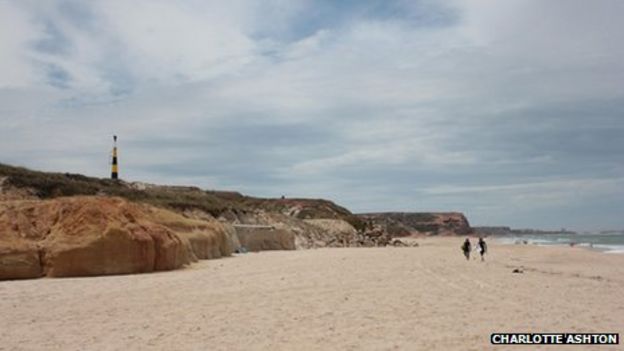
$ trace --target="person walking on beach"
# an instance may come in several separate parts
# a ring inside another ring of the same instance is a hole
[[[471,244],[469,238],[466,238],[464,242],[461,247],[462,250],[467,260],[471,259],[470,258],[470,253],[472,249]]]
[[[487,245],[483,238],[479,236],[479,240],[477,245],[479,253],[481,257],[481,261],[484,261],[484,256],[487,251]]]

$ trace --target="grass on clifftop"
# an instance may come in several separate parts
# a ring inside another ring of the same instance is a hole
[[[296,218],[321,218],[342,219],[348,222],[358,229],[363,228],[363,222],[345,208],[341,207],[330,201],[319,199],[263,199],[245,196],[237,192],[217,191],[205,191],[195,187],[160,186],[148,187],[144,190],[136,189],[126,182],[100,178],[89,177],[79,174],[39,172],[20,167],[11,166],[0,163],[0,177],[7,177],[5,184],[22,189],[30,189],[38,198],[47,199],[64,196],[91,195],[101,195],[118,196],[132,201],[146,203],[156,206],[180,211],[184,210],[199,209],[217,217],[226,210],[246,210],[261,209],[272,212],[287,212],[289,208],[300,207],[301,211],[297,214]]]
[[[7,177],[4,183],[20,189],[31,189],[38,198],[47,199],[64,196],[91,195],[101,195],[118,196],[133,201],[146,203],[160,207],[182,210],[194,208],[202,210],[217,216],[225,210],[240,207],[226,199],[222,199],[213,194],[199,190],[193,191],[172,190],[165,187],[157,187],[152,189],[140,190],[130,187],[127,183],[110,179],[94,178],[78,174],[62,173],[51,173],[35,171],[24,168],[0,164],[0,177]]]

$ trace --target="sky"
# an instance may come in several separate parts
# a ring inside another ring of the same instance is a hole
[[[0,162],[46,171],[79,173],[99,177],[109,177],[112,134],[118,134],[120,177],[125,180],[169,184],[196,185],[206,189],[236,190],[251,196],[328,198],[356,212],[391,211],[462,211],[473,225],[505,225],[519,228],[624,229],[624,20],[624,1],[614,0],[489,0],[369,0],[322,0],[208,1],[120,0],[68,1],[0,0]]]

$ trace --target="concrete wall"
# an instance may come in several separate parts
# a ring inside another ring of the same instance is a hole
[[[264,227],[235,227],[236,233],[241,246],[248,251],[277,250],[295,250],[295,236],[293,232],[287,230]]]

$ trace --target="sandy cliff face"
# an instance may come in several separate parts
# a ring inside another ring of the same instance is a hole
[[[189,218],[210,221],[218,217],[236,235],[236,231],[227,224],[255,224],[272,226],[275,230],[268,231],[247,229],[239,230],[241,236],[248,238],[247,246],[265,249],[278,249],[291,248],[293,239],[297,248],[306,248],[338,245],[336,233],[328,228],[309,224],[305,220],[327,219],[347,222],[359,231],[363,230],[362,221],[346,209],[330,201],[321,199],[293,199],[289,198],[265,199],[246,196],[236,192],[218,191],[205,191],[195,187],[170,186],[141,183],[129,183],[88,177],[77,174],[39,172],[0,164],[0,200],[33,199],[52,199],[66,196],[95,195],[117,196],[131,201],[168,209],[180,213]],[[257,242],[252,234],[262,239]],[[195,250],[199,245],[194,245]]]
[[[412,235],[463,235],[473,231],[462,213],[378,213],[359,216],[328,200],[287,198],[265,199],[246,196],[236,192],[206,191],[195,187],[167,186],[100,179],[76,174],[39,172],[0,164],[0,279],[22,278],[43,276],[72,276],[146,272],[178,268],[197,259],[222,257],[235,250],[276,250],[324,247],[356,247],[385,246],[393,243],[393,237]]]
[[[276,250],[308,248],[325,246],[326,238],[326,233],[321,229],[315,226],[311,225],[300,219],[277,212],[270,212],[260,210],[242,211],[228,211],[223,213],[219,219],[224,222],[229,223],[236,227],[235,231],[242,247],[249,251],[266,250]],[[238,225],[249,225],[253,226],[257,225],[262,227],[256,228],[250,227],[246,228],[242,227],[238,227]],[[272,228],[270,229],[262,228],[263,225]]]
[[[261,209],[267,212],[280,213],[295,218],[303,220],[316,219],[329,219],[346,221],[352,226],[357,229],[363,229],[363,223],[358,216],[352,214],[349,210],[334,203],[334,202],[322,199],[307,199],[286,198],[282,199],[251,199],[247,202],[252,208]]]
[[[238,238],[242,246],[250,251],[267,250],[304,249],[324,247],[360,247],[383,246],[390,244],[392,238],[379,226],[357,230],[351,223],[339,218],[327,218],[303,219],[295,217],[291,213],[275,212],[269,212],[262,210],[243,212],[225,212],[220,219],[235,226]],[[239,226],[239,224],[249,225],[249,227]]]
[[[53,277],[137,273],[175,269],[199,259],[213,258],[229,255],[232,251],[231,241],[226,229],[219,221],[193,220],[169,211],[112,197],[78,197],[39,201],[0,201],[0,279],[32,278],[44,275]]]
[[[466,235],[473,232],[466,217],[462,213],[456,212],[426,213],[394,212],[378,213],[361,214],[360,217],[370,225],[380,226],[392,236],[425,235]]]

